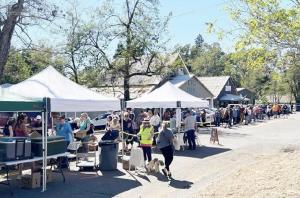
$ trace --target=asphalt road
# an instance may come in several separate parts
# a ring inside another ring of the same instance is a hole
[[[266,153],[267,154],[275,153],[281,149],[298,149],[300,141],[300,131],[299,127],[300,119],[300,113],[291,115],[288,119],[283,118],[265,121],[246,126],[239,126],[231,129],[219,128],[220,134],[219,138],[222,145],[213,145],[209,143],[209,135],[204,131],[200,136],[202,146],[193,151],[186,150],[176,152],[174,160],[171,166],[172,176],[171,180],[166,179],[161,173],[149,175],[142,171],[134,172],[128,172],[123,170],[121,164],[118,164],[119,171],[105,172],[98,172],[99,175],[92,171],[79,172],[77,171],[66,171],[67,182],[63,184],[59,175],[55,175],[54,182],[48,183],[48,191],[41,193],[41,189],[30,189],[32,190],[21,189],[16,182],[13,187],[14,197],[30,198],[41,197],[57,197],[61,198],[76,197],[141,197],[199,197],[199,193],[205,196],[205,188],[213,182],[229,174],[239,167],[251,164],[258,154]],[[11,197],[7,186],[0,185],[0,197]],[[162,159],[161,154],[155,154],[158,158]]]

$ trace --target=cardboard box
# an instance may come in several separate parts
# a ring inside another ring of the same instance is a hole
[[[21,180],[21,184],[22,188],[28,188],[32,189],[35,188],[39,188],[41,183],[41,181],[40,172],[36,172],[29,175],[23,175]]]
[[[89,151],[98,151],[98,145],[96,144],[97,145],[93,144],[88,144]]]
[[[75,133],[75,137],[78,138],[84,138],[87,134],[87,132],[85,131],[79,131]]]
[[[124,156],[123,160],[123,164],[121,165],[123,165],[123,169],[125,170],[129,170],[129,165],[130,157],[128,156]],[[131,170],[134,170],[135,168],[132,164],[131,166]]]

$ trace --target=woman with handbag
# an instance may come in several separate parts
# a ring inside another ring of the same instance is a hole
[[[159,135],[158,137],[157,146],[161,151],[165,161],[165,167],[166,168],[162,169],[163,174],[167,177],[167,176],[171,177],[171,173],[169,167],[171,164],[173,160],[174,152],[174,147],[173,143],[174,139],[174,135],[173,135],[172,131],[167,128],[167,123],[162,123],[162,130]]]

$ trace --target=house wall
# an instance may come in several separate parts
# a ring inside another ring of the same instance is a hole
[[[199,81],[199,80],[194,77],[193,77],[187,81],[182,85],[180,87],[181,89],[194,96],[203,99],[208,100],[209,102],[210,107],[213,107],[213,103],[211,99],[213,98],[213,96]]]
[[[222,90],[215,100],[214,101],[214,106],[217,107],[223,106],[227,106],[228,105],[223,102],[219,101],[220,98],[226,94],[229,94],[238,95],[237,90],[237,88],[234,82],[231,77],[230,77],[226,83],[225,84]]]
[[[213,97],[211,93],[208,91],[207,90],[195,77],[193,77],[187,81],[182,85],[180,87],[181,89],[194,96],[203,99],[209,99]]]

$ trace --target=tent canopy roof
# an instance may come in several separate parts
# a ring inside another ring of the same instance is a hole
[[[208,107],[208,101],[204,100],[201,99],[191,95],[170,83],[171,82],[166,82],[165,84],[160,87],[149,93],[145,94],[139,98],[132,100],[127,102],[127,107],[134,108],[174,108],[178,107],[177,104],[179,102],[181,103],[181,107],[186,108],[207,107]]]
[[[0,112],[39,112],[44,110],[44,104],[43,100],[35,100],[31,99],[12,93],[11,93],[4,89],[0,89]]]
[[[22,82],[19,83],[8,88],[11,92],[18,93],[31,98],[42,98],[47,97],[51,99],[51,111],[56,112],[69,112],[92,111],[120,110],[120,103],[118,99],[104,96],[78,84],[77,84],[61,74],[54,67],[50,66],[45,69],[39,73]]]

